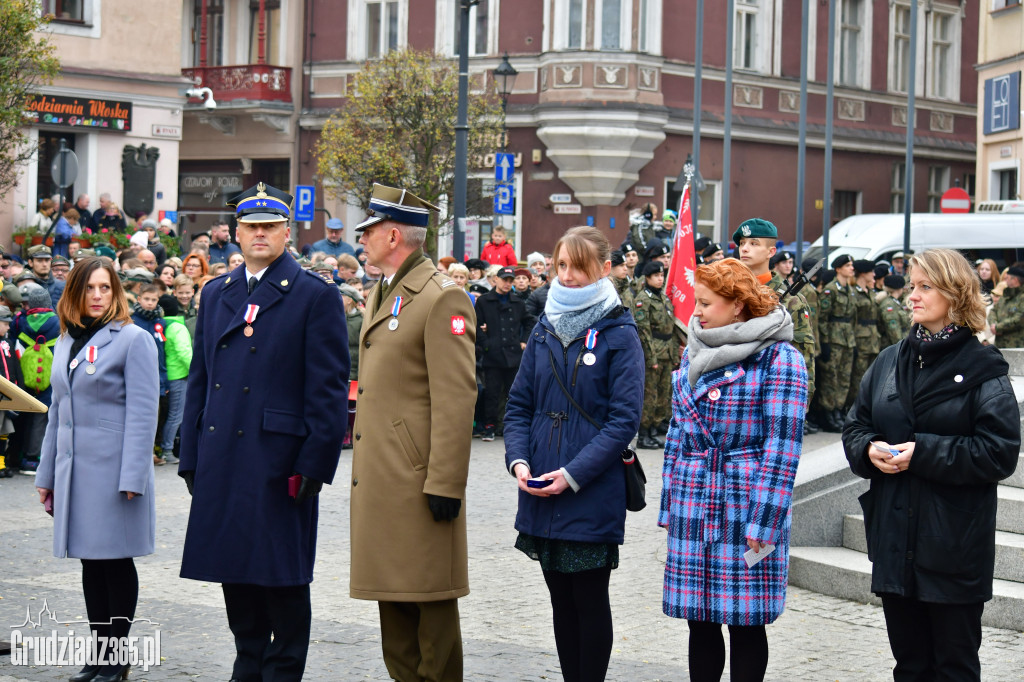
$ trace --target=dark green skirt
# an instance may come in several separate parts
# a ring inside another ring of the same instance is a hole
[[[619,546],[613,543],[592,543],[555,539],[541,538],[520,532],[515,543],[515,547],[531,558],[540,562],[542,570],[564,573],[573,573],[608,567],[616,569],[619,561]]]

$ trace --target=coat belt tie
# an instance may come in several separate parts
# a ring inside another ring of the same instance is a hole
[[[562,424],[568,420],[568,414],[564,411],[557,412],[546,412],[545,415],[552,419],[552,423],[549,432],[549,437],[547,446],[550,450],[551,441],[557,430],[557,444],[556,451],[560,452],[561,437],[562,431]]]

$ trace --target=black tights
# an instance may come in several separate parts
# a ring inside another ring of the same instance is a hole
[[[725,663],[725,645],[720,624],[688,620],[689,632],[688,654],[690,682],[718,682],[721,678]],[[732,682],[759,682],[764,679],[769,654],[765,626],[728,626],[730,638],[730,673]]]
[[[554,630],[559,661],[565,682],[602,682],[605,678],[613,641],[613,633],[609,594],[610,566],[576,573],[543,572],[551,597]]]
[[[104,560],[81,560],[83,569],[82,580],[87,613],[96,637],[120,638],[128,636],[135,613],[138,597],[138,578],[135,566],[132,558]],[[119,666],[103,666],[101,674],[108,675],[117,670]]]

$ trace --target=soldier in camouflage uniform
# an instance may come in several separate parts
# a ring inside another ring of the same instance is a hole
[[[621,304],[629,310],[632,310],[633,295],[631,285],[631,280],[629,276],[628,267],[625,263],[625,259],[621,251],[613,251],[610,257],[611,265],[610,278],[620,298]]]
[[[836,276],[834,280],[825,286],[819,298],[819,329],[821,344],[820,360],[825,371],[819,386],[819,396],[822,412],[820,424],[829,432],[842,432],[844,419],[843,408],[850,389],[850,378],[852,373],[855,344],[856,300],[850,282],[854,275],[853,258],[847,254],[842,254],[833,261]]]
[[[856,348],[849,388],[844,407],[847,410],[855,403],[862,378],[877,356],[881,349],[880,314],[874,298],[875,266],[871,260],[858,260],[853,263],[856,277],[853,287],[855,292],[856,312],[855,342]]]
[[[644,401],[637,448],[660,449],[664,443],[657,438],[657,425],[670,416],[671,402],[671,374],[679,362],[680,335],[676,326],[670,301],[663,291],[665,276],[664,264],[652,260],[643,267],[645,285],[636,295],[632,308],[646,364]]]
[[[910,318],[901,301],[906,280],[900,275],[886,275],[883,280],[884,291],[876,296],[881,321],[880,326],[882,334],[881,345],[883,349],[898,342],[907,336],[910,326]]]
[[[777,228],[769,221],[757,218],[742,222],[733,235],[733,241],[738,244],[738,252],[741,260],[761,282],[777,293],[782,303],[790,313],[794,326],[792,343],[802,354],[807,365],[808,383],[808,404],[813,391],[814,383],[813,364],[815,352],[815,341],[810,322],[810,313],[805,299],[799,294],[782,297],[788,285],[779,274],[768,269],[776,250],[775,244],[778,237]],[[805,433],[813,433],[817,431],[815,426],[805,426]]]
[[[819,295],[816,287],[817,277],[800,291],[807,303],[810,316],[810,322],[816,345],[816,355],[820,353],[819,316]],[[805,273],[809,272],[818,262],[812,259],[806,259],[802,264],[802,271]],[[810,397],[807,402],[810,403]]]
[[[1004,278],[1006,288],[1003,295],[994,306],[990,314],[991,329],[996,334],[995,345],[1001,348],[1024,348],[1024,300],[1021,285],[1024,280],[1024,268],[1014,266],[1009,268]]]

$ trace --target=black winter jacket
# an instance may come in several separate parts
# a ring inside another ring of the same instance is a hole
[[[525,302],[510,290],[505,303],[501,301],[496,291],[492,290],[478,298],[475,304],[477,323],[477,334],[476,341],[478,357],[484,367],[519,368],[523,353],[522,344],[527,343],[537,318],[527,313]],[[487,331],[482,331],[485,324]]]
[[[864,512],[869,556],[873,562],[871,590],[878,594],[893,594],[933,603],[966,604],[991,600],[994,568],[997,483],[1013,473],[1019,456],[1021,423],[1016,399],[1006,374],[981,381],[976,368],[1006,366],[994,348],[983,346],[974,338],[949,353],[925,361],[923,368],[913,363],[918,379],[935,381],[939,391],[930,401],[916,403],[916,418],[907,412],[913,387],[895,379],[899,350],[911,342],[907,339],[882,351],[862,380],[856,403],[847,418],[842,441],[853,473],[871,481],[869,491],[859,498]],[[915,448],[907,472],[884,474],[869,461],[867,449],[873,439],[895,444],[914,440]],[[941,397],[948,380],[950,396]]]

